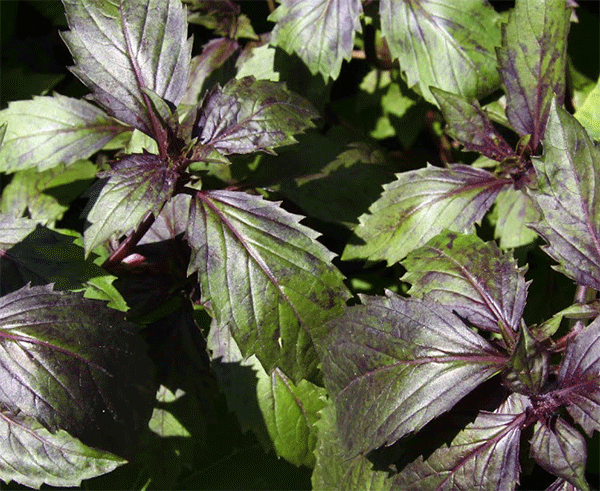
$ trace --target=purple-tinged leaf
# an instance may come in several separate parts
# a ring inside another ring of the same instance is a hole
[[[531,443],[530,453],[532,458],[545,470],[568,481],[582,491],[588,491],[589,487],[585,479],[585,471],[587,455],[585,441],[582,435],[573,427],[559,417],[548,426],[540,422],[536,423]]]
[[[505,87],[507,100],[506,113],[509,121],[519,135],[531,135],[530,148],[536,150],[544,135],[547,120],[553,98],[557,97],[561,105],[564,97],[567,37],[570,25],[570,11],[565,0],[522,0],[517,2],[515,7],[509,16],[508,24],[502,26],[502,47],[497,48],[497,53],[502,81]]]
[[[32,418],[0,408],[0,479],[8,484],[13,481],[29,487],[38,488],[43,484],[62,487],[80,486],[82,479],[87,479],[107,473],[127,462],[122,459],[109,453],[87,447],[63,430],[51,433]]]
[[[523,324],[520,329],[520,336],[503,373],[503,377],[504,385],[514,392],[528,395],[540,393],[542,389],[547,383],[549,371],[549,352],[532,336],[527,327]]]
[[[317,233],[299,224],[301,217],[287,212],[274,203],[241,192],[210,191],[198,193],[191,203],[189,224],[186,235],[192,251],[188,273],[198,272],[203,300],[210,303],[213,315],[219,326],[228,326],[244,356],[255,354],[268,373],[278,366],[294,381],[314,376],[318,360],[313,345],[327,335],[326,322],[341,313],[348,295],[340,274],[331,263],[332,253],[316,241]]]
[[[57,166],[62,163],[69,165],[81,159],[88,158],[116,136],[131,129],[110,118],[104,111],[85,101],[71,98],[56,94],[52,96],[35,96],[33,100],[11,102],[8,108],[0,112],[0,125],[8,124],[4,140],[0,148],[0,171],[7,172],[36,168],[42,171]]]
[[[148,89],[177,106],[186,90],[191,52],[191,44],[187,39],[186,11],[179,0],[143,0],[139,1],[117,0],[111,2],[96,0],[63,0],[70,31],[61,34],[72,54],[76,64],[71,70],[92,92],[93,98],[108,111],[110,115],[156,138],[159,132],[148,100],[142,89]]]
[[[591,141],[586,131],[575,118],[554,104],[551,109],[544,144],[544,154],[542,158],[533,160],[534,167],[539,177],[538,190],[532,191],[531,195],[544,218],[532,226],[549,244],[543,248],[552,258],[559,262],[557,269],[580,284],[600,290],[600,199],[598,199],[598,175],[600,175],[600,151]]]
[[[385,192],[370,208],[368,213],[359,218],[360,224],[354,231],[356,238],[346,246],[342,258],[346,260],[365,258],[371,260],[387,260],[388,264],[396,263],[405,257],[408,253],[424,244],[446,228],[458,232],[464,232],[483,217],[500,191],[511,183],[485,170],[465,165],[457,164],[444,169],[431,166],[426,168],[399,174],[396,181],[383,186]]]
[[[296,53],[304,62],[313,74],[321,73],[326,82],[330,76],[334,81],[339,76],[343,59],[349,60],[354,44],[355,33],[361,31],[360,18],[362,11],[362,5],[360,0],[280,0],[281,5],[270,15],[269,20],[277,23],[272,31],[271,44],[281,48],[290,54]]]
[[[208,41],[203,47],[202,53],[192,58],[191,62],[189,78],[187,85],[187,89],[181,101],[182,104],[197,104],[200,96],[204,93],[204,85],[210,74],[224,64],[239,48],[239,44],[236,40],[228,38],[219,38]]]
[[[567,409],[576,422],[580,425],[590,437],[594,431],[600,431],[600,319],[599,317],[577,334],[576,338],[567,346],[558,377],[558,383],[560,388],[558,392],[567,403]]]
[[[92,224],[86,230],[84,236],[84,242],[86,254],[113,235],[120,235],[137,226],[148,213],[158,214],[163,205],[172,195],[177,179],[177,171],[169,164],[156,155],[150,154],[135,154],[126,156],[114,164],[111,170],[100,173],[99,177],[108,179],[99,181],[89,194],[96,193],[97,197],[86,219]]]
[[[408,0],[404,1],[382,0],[380,4],[381,28],[393,58],[397,58],[410,88],[417,85],[426,100],[435,104],[435,100],[428,87],[433,86],[461,96],[468,100],[488,94],[497,88],[500,82],[496,67],[494,48],[500,41],[500,17],[486,0],[461,0],[459,9],[455,0]]]
[[[558,478],[555,482],[550,485],[545,491],[581,491],[581,489],[575,486],[569,482],[562,478]]]
[[[214,31],[214,35],[225,36],[236,39],[242,37],[255,40],[259,39],[251,25],[250,20],[245,14],[241,14],[241,8],[238,2],[233,1],[213,0],[185,0],[189,10],[188,23],[198,24]]]
[[[325,385],[334,398],[338,415],[338,424],[349,449],[354,453],[366,452],[384,445],[390,445],[406,434],[417,431],[430,421],[453,407],[458,401],[491,376],[499,372],[506,359],[484,339],[464,325],[458,317],[435,302],[401,298],[389,292],[387,297],[364,298],[365,304],[351,307],[329,324],[330,331],[323,355],[323,368]]]
[[[494,160],[499,161],[516,156],[514,151],[492,124],[487,115],[481,108],[476,100],[470,104],[463,98],[455,94],[431,87],[431,90],[441,109],[445,119],[450,129],[449,135],[459,142],[468,150],[477,152]]]
[[[139,242],[140,245],[171,240],[186,231],[189,219],[189,205],[191,197],[186,194],[177,194],[170,200],[164,206],[149,230]]]
[[[259,151],[274,153],[272,149],[279,146],[295,143],[294,135],[314,126],[311,120],[318,116],[312,105],[300,96],[289,91],[284,84],[247,77],[242,79],[229,81],[223,88],[217,85],[207,96],[203,102],[198,123],[199,143],[213,148],[226,155],[233,153],[243,154]]]
[[[403,280],[412,284],[409,293],[413,296],[433,298],[450,310],[455,312],[468,323],[489,331],[500,332],[499,323],[503,323],[505,327],[517,332],[525,305],[527,290],[523,269],[518,268],[516,261],[507,254],[503,254],[493,242],[484,242],[475,235],[461,235],[446,231],[432,239],[420,248],[410,253],[402,263],[407,270]]]
[[[90,445],[123,450],[131,446],[139,432],[144,430],[150,417],[155,390],[152,384],[152,368],[141,341],[134,332],[132,325],[125,322],[122,313],[106,307],[104,302],[85,299],[79,294],[53,291],[51,286],[24,288],[0,298],[0,405],[10,410],[31,417],[52,431],[63,429]]]
[[[495,201],[490,219],[494,226],[494,238],[499,241],[500,248],[504,250],[515,248],[532,243],[537,237],[536,232],[526,225],[536,222],[540,220],[540,214],[529,195],[522,191],[511,188],[507,188],[499,193]]]
[[[519,480],[520,469],[519,456],[521,425],[525,419],[525,403],[519,400],[517,395],[512,395],[513,402],[502,406],[493,412],[480,411],[475,420],[465,425],[457,416],[455,420],[449,419],[433,437],[445,442],[437,447],[432,453],[418,458],[404,467],[394,479],[395,489],[418,491],[438,490],[501,491],[514,490]]]

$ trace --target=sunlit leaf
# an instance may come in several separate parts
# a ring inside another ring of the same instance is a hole
[[[332,321],[323,366],[325,384],[335,401],[340,429],[349,449],[354,453],[365,452],[384,445],[390,445],[403,436],[417,431],[434,418],[449,410],[463,397],[499,370],[505,360],[487,341],[466,327],[459,317],[435,302],[401,298],[389,292],[387,297],[364,297],[365,304],[348,308],[343,315]]]
[[[529,244],[537,238],[537,233],[531,228],[527,226],[540,220],[540,213],[534,204],[530,196],[524,192],[510,187],[500,192],[496,198],[490,219],[494,225],[494,238],[498,240],[501,248],[505,250],[514,248]]]
[[[343,59],[349,60],[354,44],[354,38],[357,31],[362,31],[359,19],[362,12],[362,3],[358,0],[280,0],[281,4],[268,19],[276,23],[272,33],[271,44],[280,47],[290,54],[295,53],[304,61],[313,74],[321,73],[325,80],[329,78],[338,79]]]
[[[577,108],[574,116],[587,130],[592,138],[596,140],[600,140],[600,78],[592,90],[590,92],[581,106]]]
[[[88,157],[100,149],[117,135],[130,129],[109,117],[104,111],[85,101],[71,98],[56,94],[52,97],[35,96],[33,100],[11,102],[8,108],[0,111],[0,125],[7,124],[6,134],[0,150],[0,171],[9,172],[36,168],[41,171],[55,167],[62,163],[67,165]]]
[[[110,115],[151,135],[157,136],[148,100],[142,89],[147,88],[177,106],[187,87],[191,49],[191,44],[187,39],[186,11],[179,0],[150,0],[134,1],[118,0],[111,2],[96,0],[63,0],[70,30],[61,34],[74,58],[76,65],[70,69],[92,92],[94,99],[108,111]]]

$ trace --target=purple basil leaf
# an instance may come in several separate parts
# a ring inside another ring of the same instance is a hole
[[[517,2],[509,17],[508,24],[502,26],[502,47],[497,49],[500,72],[506,91],[507,102],[506,113],[509,121],[519,135],[531,135],[530,146],[535,151],[543,137],[552,99],[557,97],[561,105],[564,97],[567,37],[570,25],[570,10],[566,5],[566,0],[529,0]]]
[[[200,143],[213,148],[225,155],[233,153],[241,154],[262,151],[273,153],[272,149],[279,146],[295,143],[294,135],[314,126],[311,120],[318,116],[312,105],[306,100],[288,90],[285,84],[246,77],[240,80],[235,79],[229,82],[222,88],[217,85],[205,98],[202,105],[198,126]]]
[[[435,302],[401,298],[388,291],[388,296],[364,298],[365,304],[347,308],[344,314],[330,323],[330,332],[323,355],[324,383],[334,398],[338,414],[338,424],[349,449],[354,453],[365,452],[386,445],[390,445],[406,434],[417,431],[430,421],[450,409],[462,398],[487,379],[499,371],[506,360],[487,341],[465,326],[458,317]]]
[[[470,323],[482,329],[499,332],[499,322],[514,331],[518,330],[520,321],[525,305],[527,290],[523,269],[518,267],[516,261],[507,254],[503,254],[493,242],[484,242],[475,235],[461,235],[446,231],[432,239],[420,248],[410,253],[402,263],[407,270],[402,280],[413,284],[409,292],[413,296],[433,298],[450,310],[455,312]]]
[[[481,411],[473,422],[454,428],[452,418],[434,437],[443,439],[446,432],[452,440],[444,439],[445,443],[438,446],[430,455],[420,456],[402,469],[394,480],[395,489],[410,490],[445,490],[496,491],[514,490],[519,480],[520,467],[519,456],[521,425],[525,418],[525,403],[513,394],[513,401],[502,406],[493,412]]]
[[[600,289],[600,201],[597,197],[597,177],[600,173],[600,150],[593,144],[586,131],[575,118],[554,104],[551,110],[544,142],[544,154],[542,158],[532,160],[539,178],[538,190],[530,192],[544,219],[532,226],[549,244],[543,248],[550,256],[559,262],[557,269],[580,284],[596,289]]]
[[[516,156],[515,152],[493,126],[486,113],[482,110],[477,101],[470,103],[463,98],[455,94],[431,87],[432,93],[436,99],[450,128],[450,136],[459,142],[468,150],[477,152],[494,160],[499,161]]]
[[[594,431],[600,431],[600,319],[599,317],[577,334],[576,338],[567,346],[558,377],[558,381],[561,392],[568,403],[566,408],[576,422],[580,425],[590,437]]]
[[[174,189],[177,177],[177,172],[173,167],[156,155],[150,154],[135,154],[126,156],[114,164],[111,170],[100,173],[98,177],[109,178],[107,182],[99,181],[89,193],[97,197],[86,219],[92,224],[86,230],[84,236],[84,242],[86,254],[113,235],[119,235],[136,227],[149,212],[157,215],[165,202],[170,199]]]
[[[587,455],[585,441],[582,435],[574,428],[559,417],[548,426],[540,422],[536,423],[530,449],[531,457],[545,470],[568,481],[582,491],[588,491],[589,487],[585,479],[585,471]]]
[[[558,478],[555,482],[550,485],[545,491],[581,491],[580,489],[569,482],[562,478]]]
[[[500,42],[500,16],[485,0],[460,0],[460,9],[454,0],[424,0],[414,1],[382,0],[380,4],[381,28],[393,58],[398,59],[409,87],[417,85],[426,100],[435,104],[435,100],[430,91],[431,86],[460,95],[468,100],[486,95],[498,88],[500,82],[497,70],[494,49]]]
[[[182,104],[194,105],[198,103],[199,98],[204,92],[204,86],[206,81],[211,74],[228,60],[239,48],[239,44],[236,40],[228,38],[219,38],[208,41],[203,47],[202,53],[192,58],[190,68],[189,79],[187,85],[187,89],[181,101]]]
[[[321,73],[326,82],[330,76],[335,80],[339,76],[343,59],[349,60],[354,44],[355,33],[361,31],[360,18],[362,11],[362,5],[360,0],[280,0],[281,4],[268,19],[276,23],[272,33],[271,44],[281,48],[291,54],[296,53],[304,62],[313,74]]]
[[[80,486],[82,480],[108,473],[126,461],[109,453],[87,447],[62,429],[52,434],[32,418],[0,409],[0,479],[6,483],[13,481],[29,487],[38,488],[43,484],[64,487]]]
[[[157,130],[152,123],[153,115],[147,98],[142,89],[148,89],[177,106],[186,90],[191,52],[191,44],[187,39],[186,11],[179,0],[143,0],[139,1],[117,0],[110,2],[95,0],[63,0],[70,31],[61,34],[72,54],[76,64],[71,70],[92,92],[94,100],[104,107],[110,115],[152,136],[157,136]]]
[[[104,111],[85,101],[71,98],[56,94],[52,97],[35,96],[33,100],[11,102],[8,108],[0,112],[0,125],[7,123],[7,129],[3,143],[0,147],[0,171],[11,172],[32,168],[36,168],[41,171],[55,167],[62,163],[71,164],[78,160],[87,158],[119,134],[130,129],[109,117]]]
[[[211,191],[198,193],[191,203],[189,223],[186,236],[192,250],[188,274],[197,271],[204,301],[210,301],[212,313],[219,326],[228,326],[244,356],[255,354],[268,373],[278,366],[296,383],[302,378],[314,377],[318,360],[312,344],[324,338],[327,332],[325,323],[342,312],[348,295],[340,274],[331,263],[333,255],[316,240],[318,233],[299,224],[300,216],[290,214],[275,203],[242,192]]]
[[[164,206],[149,230],[139,242],[140,245],[171,240],[186,231],[189,219],[189,205],[191,197],[186,194],[178,194],[169,201]]]
[[[527,395],[540,393],[548,380],[549,366],[549,352],[532,336],[527,327],[523,324],[520,329],[520,335],[516,345],[512,354],[506,365],[503,375],[504,386],[515,392]]]
[[[491,216],[487,215],[494,226],[494,237],[499,243],[500,248],[504,250],[515,248],[532,243],[537,237],[536,232],[526,225],[540,220],[540,214],[529,195],[522,191],[509,187],[500,192],[495,201]]]
[[[144,430],[150,417],[155,390],[152,384],[152,369],[143,345],[134,332],[132,325],[125,322],[122,313],[106,307],[104,302],[84,299],[81,294],[53,291],[50,285],[24,288],[0,298],[0,405],[12,411],[17,411],[38,421],[51,431],[64,429],[87,444],[104,448],[127,449],[132,443],[136,434]]]
[[[357,237],[345,247],[342,259],[349,260],[363,258],[371,260],[387,260],[388,264],[396,263],[405,257],[411,251],[421,246],[446,228],[453,231],[462,232],[468,229],[483,217],[500,191],[509,185],[509,181],[504,180],[485,170],[458,164],[443,169],[430,166],[426,168],[399,174],[396,181],[383,186],[385,192],[370,208],[368,213],[359,218],[360,224],[354,231]]]

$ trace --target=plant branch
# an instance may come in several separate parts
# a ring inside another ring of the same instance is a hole
[[[136,230],[129,235],[109,257],[103,264],[102,266],[105,270],[110,271],[116,267],[126,257],[131,254],[134,248],[150,228],[154,222],[156,218],[151,212],[149,212]]]

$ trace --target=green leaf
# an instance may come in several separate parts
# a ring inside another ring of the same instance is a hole
[[[580,284],[600,290],[600,202],[597,198],[597,177],[600,172],[600,151],[595,147],[584,128],[573,117],[555,104],[551,110],[544,142],[544,154],[542,158],[532,160],[539,179],[539,190],[530,193],[544,218],[532,227],[541,235],[548,244],[544,249],[552,258],[559,262],[557,269]]]
[[[281,48],[290,54],[295,53],[303,60],[313,74],[321,73],[326,82],[329,77],[335,80],[339,75],[343,59],[349,60],[354,44],[355,33],[362,31],[359,19],[362,13],[362,3],[358,0],[280,0],[281,5],[272,13],[268,20],[276,23],[272,33],[271,44]]]
[[[0,479],[7,484],[13,481],[29,487],[38,488],[43,484],[62,487],[70,487],[79,486],[83,480],[107,473],[127,462],[122,459],[109,453],[94,449],[86,446],[63,430],[51,433],[32,418],[1,409],[0,417]]]
[[[451,408],[462,398],[501,369],[505,359],[492,345],[464,325],[458,317],[435,302],[401,298],[388,291],[387,297],[364,297],[365,304],[351,307],[329,324],[330,332],[324,352],[323,367],[325,385],[335,401],[340,429],[350,451],[355,454],[391,444],[407,434],[420,430],[424,425]]]
[[[534,203],[529,195],[522,191],[510,187],[501,191],[496,198],[490,219],[494,227],[494,238],[499,241],[500,248],[505,250],[520,247],[531,243],[538,237],[536,232],[527,225],[540,221],[540,214]]]
[[[21,101],[11,102],[8,108],[0,112],[0,125],[7,124],[7,130],[0,151],[0,171],[10,172],[35,168],[41,171],[55,167],[62,163],[69,165],[81,159],[86,159],[119,134],[130,129],[108,117],[104,111],[85,101],[71,98],[56,94],[52,97],[35,96],[32,101]]]
[[[86,254],[113,235],[120,235],[137,226],[148,213],[158,214],[163,205],[172,195],[177,178],[177,171],[170,165],[156,155],[148,154],[135,154],[126,156],[114,164],[111,170],[100,173],[99,177],[108,179],[99,181],[89,193],[97,196],[93,205],[86,218],[91,224],[86,230],[84,236],[84,242]]]
[[[87,160],[81,160],[68,166],[62,165],[41,172],[34,169],[16,172],[9,183],[3,190],[0,199],[0,213],[10,214],[16,217],[22,216],[26,213],[32,219],[53,221],[61,219],[64,213],[69,207],[69,203],[85,190],[96,176],[97,168],[93,163]]]
[[[417,85],[426,100],[435,104],[435,100],[430,91],[430,85],[459,95],[468,101],[490,93],[499,86],[494,49],[500,42],[500,15],[484,0],[462,0],[459,9],[453,0],[432,1],[434,0],[409,1],[382,0],[380,5],[381,27],[392,57],[399,60],[401,69],[404,73],[409,87]]]
[[[422,247],[410,253],[401,264],[408,270],[402,280],[412,284],[409,294],[413,296],[430,298],[435,300],[456,313],[467,322],[479,328],[500,333],[500,323],[514,331],[518,330],[526,302],[527,290],[523,269],[518,267],[516,261],[508,255],[502,254],[494,242],[484,242],[475,235],[458,235],[452,232],[447,231],[430,240]]]
[[[125,322],[122,313],[107,308],[103,302],[84,299],[81,294],[53,291],[50,286],[23,288],[0,298],[0,373],[3,383],[0,393],[0,405],[14,412],[19,412],[36,420],[52,431],[63,429],[87,444],[119,452],[128,452],[139,436],[147,427],[155,391],[152,382],[153,372],[142,342],[134,333],[132,325]]]
[[[599,79],[581,106],[579,106],[573,116],[585,127],[592,138],[597,141],[600,140],[600,79]]]
[[[502,188],[508,185],[508,181],[499,178],[490,172],[465,165],[457,164],[445,169],[430,167],[398,174],[397,181],[384,185],[384,194],[369,208],[369,213],[359,217],[360,225],[354,230],[356,238],[345,247],[342,259],[347,260],[366,258],[370,260],[387,260],[388,264],[392,264],[402,259],[411,251],[419,247],[446,228],[459,232],[467,230],[485,214]]]
[[[311,120],[318,116],[315,109],[307,100],[289,91],[284,84],[248,77],[240,80],[235,79],[229,82],[222,88],[217,85],[208,95],[203,102],[198,125],[200,143],[212,147],[225,155],[233,153],[251,153],[257,151],[273,153],[272,149],[279,146],[295,143],[294,135],[314,126]]]
[[[149,427],[152,432],[162,437],[190,437],[191,435],[187,429],[180,423],[172,413],[162,407],[154,407],[152,416],[149,422]],[[186,394],[180,388],[174,393],[162,384],[158,390],[156,398],[159,404],[167,406]]]
[[[547,382],[549,373],[549,364],[550,354],[531,334],[528,328],[523,324],[520,330],[520,335],[516,345],[512,354],[506,365],[503,375],[504,385],[508,387],[512,391],[527,395],[536,394],[541,393]]]
[[[61,34],[73,56],[76,64],[71,70],[92,92],[94,100],[104,107],[110,115],[151,135],[158,136],[152,120],[153,116],[144,88],[148,89],[177,106],[185,92],[188,78],[191,51],[191,44],[187,39],[186,11],[179,0],[150,0],[134,1],[118,0],[111,2],[96,0],[63,0],[70,30]]]
[[[203,300],[210,303],[213,315],[219,326],[228,326],[245,357],[254,353],[268,372],[278,367],[295,382],[315,375],[318,359],[312,345],[323,339],[327,331],[324,323],[341,313],[348,295],[342,276],[331,263],[333,255],[316,241],[317,233],[299,224],[300,217],[286,212],[276,204],[245,193],[222,191],[198,192],[191,204],[190,219],[186,236],[192,250],[188,274],[198,271]]]
[[[432,452],[427,452],[405,466],[394,480],[395,489],[418,490],[447,489],[489,491],[514,490],[519,480],[520,467],[519,456],[521,425],[525,418],[525,403],[513,394],[510,400],[493,412],[479,411],[474,421],[469,417],[446,418],[443,424],[437,425],[429,433],[425,429],[423,435],[415,443],[418,449],[419,442],[436,441],[438,444]]]
[[[269,80],[275,82],[280,81],[280,74],[275,68],[275,59],[276,49],[266,44],[265,45],[254,47],[247,46],[236,62],[237,71],[236,78],[241,79],[245,77],[252,76],[259,80]]]
[[[516,156],[514,150],[508,144],[502,136],[493,126],[486,113],[482,110],[477,101],[470,103],[463,98],[451,93],[432,87],[431,90],[443,113],[444,117],[450,128],[450,135],[459,142],[468,150],[477,152],[494,160],[499,161]]]
[[[533,436],[531,440],[531,457],[545,470],[568,481],[582,491],[590,490],[585,478],[585,471],[587,455],[585,441],[582,435],[574,428],[559,417],[549,426],[540,422],[536,423]]]
[[[531,135],[530,147],[535,150],[543,138],[552,100],[556,97],[561,105],[564,98],[567,38],[569,30],[571,9],[567,8],[566,0],[519,0],[509,16],[508,24],[502,26],[502,47],[497,49],[498,59],[502,81],[505,87],[507,100],[506,113],[511,124],[520,135]]]

